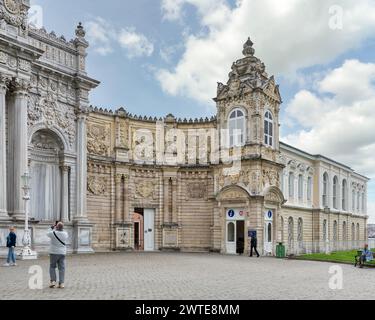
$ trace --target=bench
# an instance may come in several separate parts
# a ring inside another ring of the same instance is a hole
[[[361,259],[362,254],[362,250],[358,250],[357,253],[357,255],[355,257],[355,263],[354,265],[355,267],[360,266],[358,267],[363,268],[365,266],[375,266],[371,261],[367,262],[365,262],[363,263]],[[375,257],[375,252],[372,252],[374,257]]]

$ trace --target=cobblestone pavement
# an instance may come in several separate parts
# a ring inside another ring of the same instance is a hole
[[[19,261],[17,267],[0,268],[0,299],[110,299],[160,299],[164,300],[177,299],[225,299],[234,300],[263,299],[371,299],[375,298],[374,269],[358,269],[348,265],[339,265],[343,268],[344,286],[342,290],[329,290],[329,269],[333,264],[327,263],[287,260],[280,260],[273,258],[253,258],[212,254],[166,253],[111,253],[105,254],[70,256],[67,259],[66,289],[48,289],[48,257],[43,257],[36,261]],[[28,288],[29,276],[29,267],[38,264],[43,268],[44,290],[32,290]]]

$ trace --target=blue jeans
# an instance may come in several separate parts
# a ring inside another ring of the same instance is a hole
[[[7,262],[8,264],[12,262],[12,263],[16,263],[15,249],[14,247],[10,247],[9,249],[8,247],[8,253]]]
[[[55,282],[57,281],[56,272],[56,268],[58,268],[59,272],[59,284],[63,284],[65,279],[65,255],[50,254],[50,280]]]

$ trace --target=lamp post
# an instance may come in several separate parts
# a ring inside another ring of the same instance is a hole
[[[325,252],[327,255],[330,254],[329,241],[329,228],[330,212],[330,208],[326,206],[324,209],[325,214],[327,215],[326,232],[326,239],[325,248]]]
[[[37,259],[37,254],[36,252],[31,250],[31,237],[28,222],[29,218],[28,205],[30,198],[30,183],[31,177],[27,171],[22,177],[22,181],[23,185],[22,188],[24,192],[23,200],[25,201],[25,226],[24,233],[22,241],[24,247],[23,248],[20,254],[21,261],[22,260],[32,260]]]

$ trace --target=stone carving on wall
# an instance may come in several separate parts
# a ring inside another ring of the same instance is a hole
[[[240,199],[244,199],[248,198],[246,194],[244,192],[237,190],[227,190],[229,191],[225,191],[220,197],[220,199],[221,201],[226,200],[232,200],[236,199],[236,200]]]
[[[108,183],[107,178],[103,177],[93,176],[89,176],[87,180],[87,190],[92,194],[98,196],[105,195],[106,193]]]
[[[120,143],[121,147],[127,148],[128,146],[128,130],[126,125],[124,124],[126,123],[120,123]]]
[[[251,182],[250,189],[251,193],[256,195],[260,193],[260,187],[261,179],[260,172],[257,170],[256,170],[251,173]]]
[[[266,194],[264,198],[266,200],[264,201],[271,202],[280,202],[280,199],[278,195],[273,192],[270,192]]]
[[[204,182],[191,182],[187,184],[187,197],[191,199],[203,199],[206,197],[207,189],[207,188]]]
[[[279,174],[277,171],[273,170],[263,170],[263,187],[272,186],[278,186],[279,184]]]
[[[108,154],[110,142],[109,143],[110,129],[107,127],[102,125],[94,124],[89,124],[87,130],[87,149],[90,154],[100,155],[103,156],[107,156]]]
[[[141,182],[136,182],[136,196],[137,198],[154,199],[155,197],[155,183],[150,181],[139,181]]]
[[[252,92],[256,89],[261,89],[264,93],[281,102],[281,98],[273,77],[268,77],[268,76],[265,70],[265,65],[259,59],[254,56],[255,51],[252,42],[249,38],[244,45],[244,51],[243,49],[244,58],[240,59],[234,63],[233,63],[231,72],[229,74],[229,79],[226,85],[218,82],[217,93],[217,99],[220,100],[231,98],[232,99],[236,97],[242,99],[244,95]]]
[[[218,179],[218,183],[221,190],[224,186],[231,185],[242,184],[246,186],[247,188],[250,183],[250,171],[249,169],[245,169],[236,174],[228,175],[220,174]]]
[[[23,5],[20,1],[14,0],[4,0],[0,2],[0,20],[17,27],[21,27],[22,32],[27,31],[28,19],[27,7]],[[1,28],[6,28],[2,22],[1,24]]]
[[[73,147],[75,141],[76,133],[76,124],[75,126],[76,117],[73,108],[65,104],[59,103],[54,99],[52,95],[49,94],[45,96],[40,98],[35,95],[30,95],[28,102],[28,125],[32,126],[38,123],[44,123],[48,129],[54,126],[58,126],[67,137],[69,142],[70,147]]]

